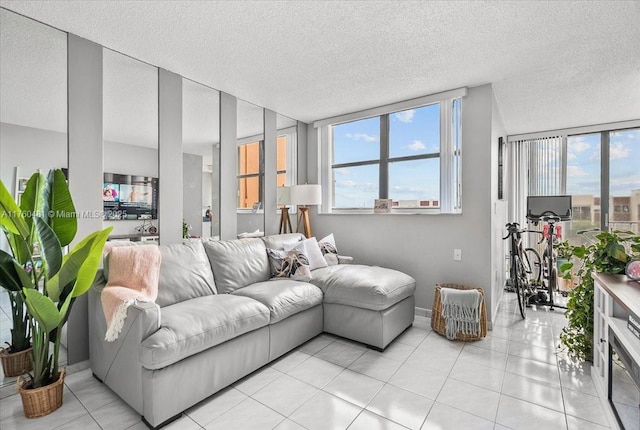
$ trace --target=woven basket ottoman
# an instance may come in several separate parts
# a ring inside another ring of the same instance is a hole
[[[432,329],[441,335],[445,337],[446,329],[446,319],[442,315],[441,288],[450,288],[463,290],[476,289],[482,294],[480,317],[480,329],[478,335],[474,335],[462,332],[457,332],[455,340],[465,341],[482,339],[486,336],[487,328],[487,322],[486,307],[484,297],[484,292],[483,288],[456,284],[437,284],[435,290],[435,295],[433,305],[431,320],[431,325]]]

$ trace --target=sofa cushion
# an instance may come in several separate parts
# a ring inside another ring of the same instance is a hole
[[[194,298],[217,293],[210,264],[201,242],[191,241],[167,246],[161,244],[160,249],[162,259],[158,291],[157,304],[162,307]]]
[[[335,303],[379,311],[387,308],[414,294],[415,290],[415,280],[410,276],[398,271],[376,266],[354,265],[335,265],[315,270],[310,282],[322,289],[324,293],[324,303]]]
[[[266,247],[271,249],[280,250],[290,249],[296,246],[300,242],[305,239],[305,236],[300,233],[288,233],[286,234],[272,235],[264,237],[262,240],[264,241]]]
[[[270,267],[264,242],[259,238],[249,238],[224,241],[211,241],[204,244],[205,250],[212,268],[216,287],[219,293],[229,293],[239,288],[259,282],[265,281],[270,278]]]
[[[159,330],[154,333],[142,342],[140,354],[140,360],[143,366],[148,369],[160,369],[226,341],[269,324],[269,309],[261,303],[247,297],[230,295],[210,295],[177,303],[161,309],[161,325]]]
[[[265,305],[270,310],[270,324],[273,324],[290,316],[320,304],[322,303],[323,297],[322,291],[316,286],[306,283],[280,278],[254,284],[244,288],[234,291],[233,294],[249,297]]]

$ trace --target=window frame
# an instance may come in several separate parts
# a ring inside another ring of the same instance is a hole
[[[323,186],[323,203],[320,208],[321,214],[374,214],[374,208],[334,208],[334,192],[333,169],[371,165],[378,165],[379,177],[378,198],[389,198],[389,163],[440,158],[440,183],[439,208],[427,207],[392,208],[391,214],[458,214],[462,212],[461,203],[462,180],[461,161],[462,153],[461,102],[466,93],[466,87],[430,96],[423,97],[368,110],[331,118],[313,123],[317,130],[320,155],[320,182]],[[439,103],[440,125],[440,141],[439,152],[405,156],[389,157],[389,116],[399,112],[428,106]],[[373,117],[380,117],[380,155],[378,159],[333,164],[333,127],[344,124]]]
[[[240,160],[237,156],[236,177],[236,204],[237,206],[240,192],[239,185],[239,180],[243,178],[259,177],[259,190],[258,195],[262,203],[264,198],[265,176],[264,152],[265,148],[264,135],[260,134],[258,135],[250,136],[237,140],[236,155],[238,153],[240,146],[259,142],[259,169],[258,173],[244,174],[239,174],[239,166]],[[287,141],[286,156],[286,170],[277,170],[276,164],[276,176],[285,172],[286,176],[285,186],[295,185],[297,176],[297,126],[293,126],[277,130],[276,135],[276,142],[279,137],[286,136]],[[236,213],[253,213],[252,208],[244,208],[236,207]],[[265,205],[261,204],[260,208],[257,212],[262,213]]]

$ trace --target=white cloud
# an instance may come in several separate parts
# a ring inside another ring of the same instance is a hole
[[[404,123],[411,123],[415,114],[415,110],[411,109],[406,111],[395,113],[394,116],[396,118],[400,121]]]
[[[377,185],[372,183],[366,182],[359,182],[351,180],[344,181],[336,181],[336,187],[339,188],[357,189],[366,191],[377,190]]]
[[[418,140],[415,140],[410,144],[407,146],[412,150],[417,151],[425,149],[426,147],[422,141]]]
[[[575,154],[568,152],[567,156],[567,160],[570,161],[572,161],[576,159],[578,157]]]
[[[346,168],[335,169],[334,172],[335,174],[341,176],[347,176],[351,175],[351,173],[350,169]]]
[[[570,177],[582,177],[587,176],[587,174],[581,167],[573,165],[568,165],[567,168],[567,176]]]
[[[621,159],[628,158],[630,153],[629,149],[621,142],[616,142],[618,143],[613,143],[610,147],[610,160]]]
[[[374,142],[378,140],[379,139],[375,136],[364,133],[349,133],[345,135],[347,136],[345,137],[355,140],[362,140],[366,142]]]
[[[585,151],[589,149],[591,146],[589,143],[581,140],[572,140],[568,146],[569,152],[573,152],[580,153]]]

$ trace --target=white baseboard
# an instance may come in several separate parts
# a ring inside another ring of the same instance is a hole
[[[428,318],[431,318],[432,312],[432,310],[430,309],[415,307],[415,314],[416,316],[420,316]]]

